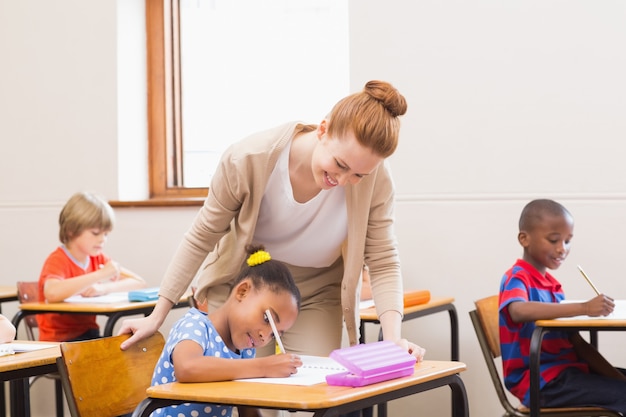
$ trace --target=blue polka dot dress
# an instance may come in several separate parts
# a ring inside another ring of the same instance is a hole
[[[211,356],[234,359],[246,359],[255,357],[256,349],[245,349],[238,354],[230,350],[225,344],[206,314],[192,307],[186,315],[177,321],[170,331],[161,356],[155,368],[152,380],[152,386],[176,381],[171,355],[177,343],[183,340],[192,340],[199,344],[204,349],[204,356]],[[152,413],[150,417],[232,417],[232,406],[224,406],[217,404],[206,404],[186,403],[177,406],[173,406],[156,410]]]

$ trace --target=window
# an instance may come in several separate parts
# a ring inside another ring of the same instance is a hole
[[[347,0],[146,0],[146,16],[148,51],[148,97],[150,193],[153,199],[179,199],[204,197],[219,158],[228,145],[254,132],[292,120],[317,123],[331,110],[333,104],[349,92],[349,69]]]

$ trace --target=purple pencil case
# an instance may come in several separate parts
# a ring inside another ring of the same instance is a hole
[[[329,385],[359,387],[396,378],[412,375],[415,368],[416,358],[391,341],[381,341],[372,343],[356,345],[352,347],[337,349],[329,355],[349,371],[336,374],[327,375],[326,380]]]

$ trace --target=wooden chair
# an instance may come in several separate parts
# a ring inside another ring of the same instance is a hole
[[[41,375],[31,378],[29,385],[32,386],[38,379],[43,378],[54,380],[55,390],[56,417],[64,417],[63,392],[60,377],[58,373],[53,374],[49,374]],[[19,303],[30,302],[38,302],[38,281],[17,281],[17,287],[18,299]],[[36,332],[38,325],[36,318],[36,315],[26,315],[23,320],[27,337],[26,339],[34,341],[38,339]]]
[[[131,336],[123,335],[77,342],[63,342],[60,347],[62,355],[57,361],[59,370],[68,401],[70,412],[73,417],[111,417],[131,413],[146,396],[146,389],[150,386],[154,368],[162,351],[165,342],[161,333],[158,332],[152,336],[136,343],[124,352],[120,348],[121,342]]]
[[[504,386],[496,360],[501,356],[499,337],[499,296],[495,295],[475,301],[476,309],[469,313],[493,384],[499,400],[505,411],[503,417],[525,417],[530,415],[530,409],[522,405],[515,407],[510,401]],[[605,409],[594,407],[568,407],[566,408],[544,408],[540,409],[540,415],[560,417],[593,416],[612,416],[619,417],[621,414]]]

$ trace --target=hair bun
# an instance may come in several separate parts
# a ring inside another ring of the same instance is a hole
[[[258,251],[250,255],[247,260],[247,264],[252,267],[258,265],[259,265],[267,261],[271,260],[271,257],[269,253],[265,251],[261,250]]]
[[[405,98],[400,94],[398,90],[389,83],[383,81],[374,80],[367,82],[364,88],[364,92],[381,103],[385,108],[394,118],[405,114],[407,110],[407,104]]]

